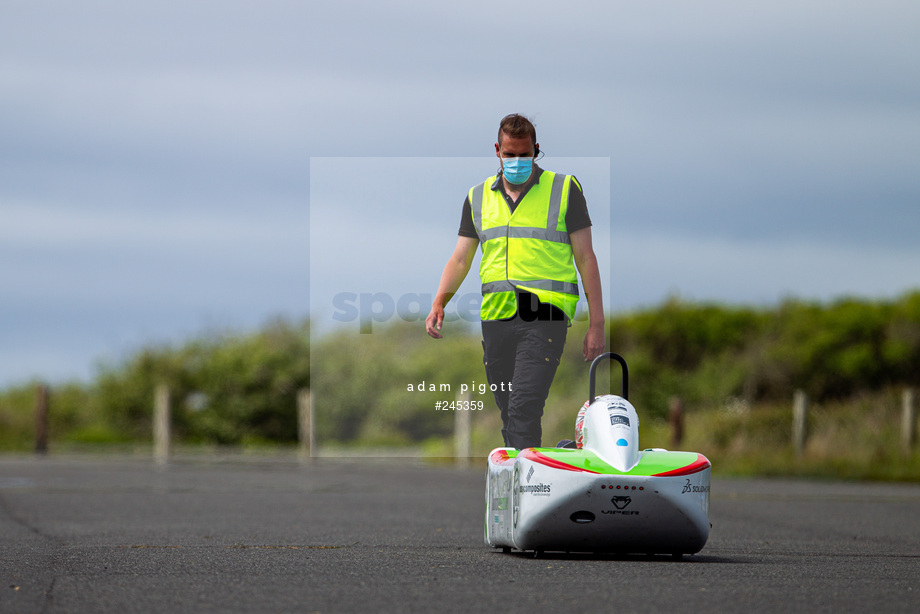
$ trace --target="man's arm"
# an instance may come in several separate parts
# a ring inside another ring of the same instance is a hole
[[[430,312],[426,319],[426,332],[433,338],[442,338],[440,331],[444,317],[444,308],[462,283],[471,267],[479,242],[478,238],[459,236],[453,253],[444,268]]]
[[[604,329],[605,325],[601,282],[596,257],[594,253],[590,226],[570,233],[570,237],[575,263],[581,277],[589,309],[589,327],[584,341],[583,350],[584,360],[591,361],[604,351],[606,343],[605,333]]]

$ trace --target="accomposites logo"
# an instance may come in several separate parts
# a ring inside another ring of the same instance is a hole
[[[551,484],[538,483],[538,484],[521,485],[518,492],[523,493],[539,495],[549,495],[551,492]]]

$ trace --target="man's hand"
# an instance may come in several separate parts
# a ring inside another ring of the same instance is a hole
[[[589,328],[584,340],[583,351],[584,361],[591,361],[603,352],[605,348],[604,315],[600,276],[591,236],[591,228],[587,227],[571,233],[570,237],[575,263],[582,280],[588,305],[589,315]]]
[[[584,340],[583,349],[584,361],[592,361],[604,351],[606,343],[605,335],[603,325],[599,326],[590,326]]]
[[[440,332],[444,317],[444,311],[442,307],[437,307],[433,305],[431,310],[426,319],[426,328],[427,334],[433,338],[438,339],[442,338],[442,334]]]
[[[429,314],[426,319],[426,331],[429,336],[436,339],[442,338],[440,331],[444,318],[444,307],[454,295],[467,275],[479,243],[478,239],[460,236],[453,252],[443,270],[438,289]]]

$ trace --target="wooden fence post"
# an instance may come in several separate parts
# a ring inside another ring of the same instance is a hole
[[[312,399],[310,388],[300,389],[297,396],[298,416],[298,438],[299,442],[298,455],[301,462],[309,462],[313,455],[315,447],[315,440]]]
[[[684,407],[680,398],[676,397],[671,397],[669,405],[669,422],[671,429],[671,449],[676,450],[680,448],[683,437],[684,427]]]
[[[801,390],[796,390],[794,395],[793,418],[793,444],[796,455],[801,456],[804,452],[807,435],[808,398],[805,392]]]
[[[462,465],[469,465],[470,449],[471,427],[470,392],[465,390],[464,392],[458,392],[456,399],[454,444],[455,454],[455,463]]]
[[[42,384],[38,384],[35,389],[35,395],[36,399],[35,406],[35,453],[43,455],[47,453],[48,431],[48,398],[49,394],[47,385]]]
[[[914,396],[914,390],[909,388],[904,390],[902,398],[902,448],[904,453],[909,455],[912,451],[916,440],[916,418]]]
[[[168,462],[171,451],[171,415],[169,386],[161,382],[155,390],[153,425],[154,459],[157,464],[164,464]]]

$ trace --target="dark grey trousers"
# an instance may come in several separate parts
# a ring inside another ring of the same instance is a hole
[[[500,410],[503,424],[502,432],[505,446],[519,449],[541,446],[542,428],[541,423],[545,402],[562,354],[567,332],[567,320],[528,319],[519,315],[509,320],[482,321],[482,329],[485,371],[497,405]]]

